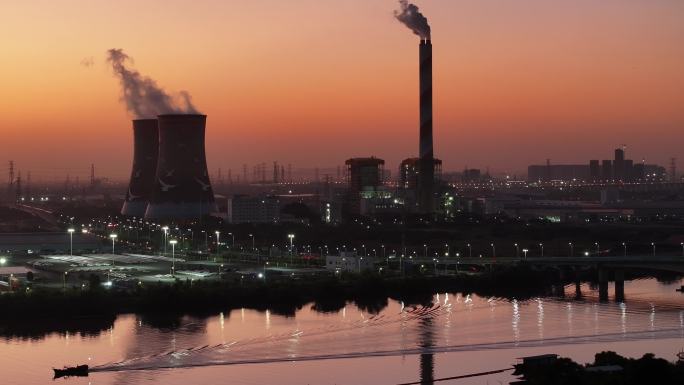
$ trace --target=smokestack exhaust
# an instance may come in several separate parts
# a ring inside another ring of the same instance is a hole
[[[159,130],[159,153],[156,172],[156,182],[153,190],[152,197],[145,214],[145,218],[154,219],[192,219],[201,217],[218,211],[208,174],[205,151],[205,137],[206,115],[186,114],[167,114],[158,116]]]
[[[433,128],[432,55],[432,47],[431,40],[422,38],[419,47],[419,68],[420,112],[419,155],[420,168],[419,179],[419,202],[422,212],[427,213],[433,212],[434,176]]]
[[[154,179],[157,167],[158,147],[158,124],[156,119],[135,119],[133,125],[134,149],[132,171],[129,186],[124,204],[121,211],[121,215],[138,217],[143,218],[154,187]]]

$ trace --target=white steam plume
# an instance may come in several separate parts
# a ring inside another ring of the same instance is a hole
[[[164,114],[197,114],[198,112],[191,101],[191,96],[185,90],[180,93],[180,101],[175,100],[175,98],[165,92],[153,79],[143,76],[138,72],[126,65],[132,59],[121,49],[111,49],[107,51],[107,61],[111,64],[115,75],[119,78],[122,89],[122,100],[125,102],[127,110],[131,112],[136,118],[154,118],[159,115]]]
[[[421,37],[421,39],[431,39],[431,30],[427,18],[421,14],[417,6],[405,0],[399,0],[400,6],[400,10],[395,11],[395,18],[405,25],[417,35]]]

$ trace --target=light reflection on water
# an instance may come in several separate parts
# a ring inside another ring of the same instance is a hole
[[[307,307],[288,317],[245,309],[236,310],[205,319],[182,317],[177,320],[161,320],[132,315],[120,316],[106,332],[96,336],[81,336],[77,334],[51,335],[39,340],[8,339],[0,341],[0,367],[6,384],[44,383],[50,377],[50,367],[88,362],[92,365],[101,365],[102,372],[93,373],[88,379],[71,379],[70,383],[116,384],[127,383],[165,384],[185,383],[200,376],[204,383],[263,383],[298,384],[302,383],[331,384],[396,383],[450,376],[507,367],[519,356],[532,353],[565,352],[575,358],[589,360],[597,351],[612,348],[637,356],[650,350],[671,360],[684,343],[684,297],[674,291],[678,284],[662,285],[652,279],[625,283],[626,297],[624,302],[599,303],[597,294],[584,285],[582,299],[550,297],[522,301],[455,294],[437,294],[433,299],[433,307],[411,306],[392,301],[379,314],[369,314],[349,304],[337,313],[318,313]],[[187,369],[162,369],[158,368],[230,363],[255,362],[249,365],[197,367]],[[492,383],[508,380],[507,374],[492,376]],[[485,379],[473,379],[471,383],[484,383]],[[304,360],[300,362],[277,362],[285,360]],[[135,368],[147,369],[139,371],[128,371]],[[347,360],[340,357],[360,357]]]

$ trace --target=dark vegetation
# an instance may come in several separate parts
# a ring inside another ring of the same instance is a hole
[[[308,304],[315,310],[323,312],[333,312],[341,310],[348,301],[371,313],[377,313],[387,306],[388,299],[402,300],[407,305],[432,305],[432,294],[440,292],[465,293],[523,299],[550,293],[555,274],[520,267],[478,275],[468,275],[429,277],[420,276],[384,278],[374,274],[348,275],[290,280],[271,280],[265,283],[261,280],[178,281],[174,284],[155,284],[137,285],[134,289],[126,290],[105,289],[98,285],[97,278],[92,279],[90,289],[70,288],[66,290],[38,288],[33,290],[10,293],[0,296],[0,306],[3,310],[3,318],[0,322],[0,335],[11,336],[15,334],[19,336],[31,335],[26,331],[7,325],[19,325],[25,320],[62,320],[68,318],[99,317],[127,313],[145,314],[153,320],[155,315],[177,316],[186,314],[203,316],[238,308],[267,309],[277,314],[293,316],[297,310]],[[68,325],[56,330],[70,330]]]
[[[597,353],[593,364],[583,366],[567,358],[560,358],[553,364],[525,369],[525,379],[527,384],[534,385],[550,384],[561,385],[641,385],[652,384],[665,385],[684,384],[684,363],[673,363],[649,353],[638,359],[625,358],[611,351]],[[623,369],[612,372],[590,371],[584,370],[594,366],[618,366]]]

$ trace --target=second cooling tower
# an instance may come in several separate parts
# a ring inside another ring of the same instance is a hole
[[[158,124],[156,119],[138,119],[133,121],[134,147],[134,151],[132,171],[129,186],[123,206],[121,211],[122,215],[138,217],[144,217],[146,209],[154,187],[154,179],[156,171],[158,155]]]
[[[205,152],[205,135],[206,115],[178,114],[158,115],[159,139],[159,152],[156,173],[156,178],[150,201],[145,214],[145,218],[154,219],[191,219],[218,212],[208,175]]]

